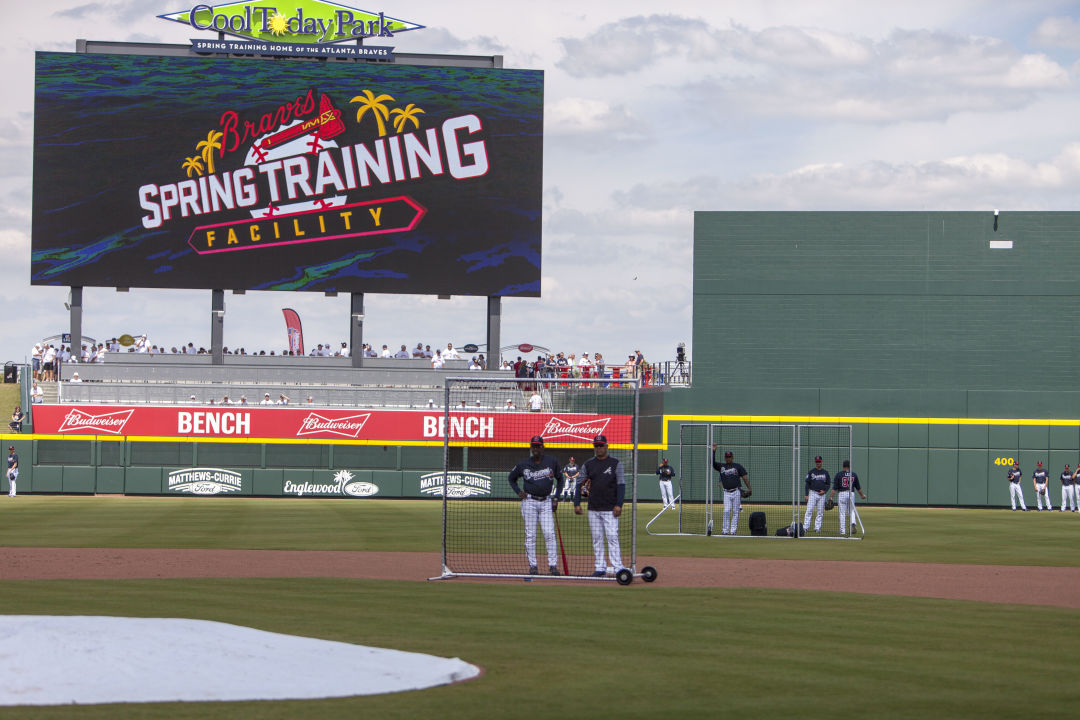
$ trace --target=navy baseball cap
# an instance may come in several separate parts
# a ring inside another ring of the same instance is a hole
[[[845,460],[842,464],[842,467],[850,467],[850,462],[849,460]]]
[[[725,457],[726,458],[733,457],[733,455],[732,451],[726,451],[724,455]]]
[[[814,462],[820,462],[822,461],[822,457],[820,456],[816,456],[814,460],[816,461]]]
[[[530,446],[544,446],[544,440],[541,436],[537,435],[532,437],[530,441]]]
[[[593,441],[594,446],[603,445],[607,445],[607,439],[605,435],[601,434],[595,437]]]

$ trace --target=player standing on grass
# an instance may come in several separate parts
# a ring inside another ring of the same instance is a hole
[[[1007,478],[1009,482],[1011,507],[1013,511],[1017,511],[1017,499],[1018,499],[1022,510],[1027,511],[1026,505],[1024,501],[1021,484],[1022,480],[1022,473],[1018,460],[1007,473]]]
[[[718,446],[715,442],[712,446],[712,464],[714,469],[719,472],[720,476],[719,482],[724,492],[722,530],[723,535],[736,535],[738,526],[742,498],[741,485],[745,483],[748,491],[747,496],[752,492],[745,468],[740,464],[733,462],[733,454],[730,450],[724,453],[724,463],[717,462],[715,454]]]
[[[571,456],[568,461],[567,465],[563,466],[563,473],[565,480],[565,485],[560,496],[573,498],[577,485],[579,477],[579,467],[576,462],[575,458]]]
[[[857,491],[864,501],[867,496],[862,492],[858,476],[850,470],[850,461],[846,460],[842,463],[843,470],[834,477],[833,484],[833,489],[830,495],[830,499],[838,498],[840,525],[840,535],[847,535],[846,519],[850,513],[851,532],[854,533],[856,525],[856,518],[855,505],[853,493]]]
[[[1072,511],[1077,512],[1077,500],[1075,482],[1075,473],[1071,470],[1069,465],[1065,465],[1064,471],[1060,474],[1060,480],[1062,487],[1062,495],[1061,512],[1066,512],[1068,507],[1071,507]]]
[[[667,459],[663,457],[661,465],[657,469],[656,473],[659,478],[659,487],[662,500],[665,508],[669,507],[674,508],[674,498],[672,480],[674,475],[674,471],[668,463]]]
[[[564,478],[556,460],[553,456],[544,454],[544,439],[540,436],[533,436],[530,442],[530,457],[518,463],[509,474],[509,485],[522,501],[521,510],[524,522],[526,554],[529,566],[529,574],[534,575],[538,574],[536,554],[536,526],[538,521],[544,535],[550,575],[556,576],[561,574],[558,568],[553,514],[557,510],[558,494],[562,489]],[[518,479],[523,479],[523,489],[518,487]]]
[[[19,472],[19,458],[15,451],[14,446],[9,446],[9,455],[7,459],[7,475],[9,482],[9,497],[16,497],[16,483]]]
[[[1044,499],[1047,511],[1052,511],[1053,506],[1048,489],[1048,472],[1044,469],[1042,461],[1038,461],[1036,470],[1033,473],[1033,483],[1036,494],[1037,502],[1037,510],[1042,512]]]
[[[607,555],[611,566],[617,573],[622,567],[619,534],[619,521],[625,494],[625,478],[622,462],[609,455],[606,436],[598,434],[594,439],[595,456],[584,463],[581,469],[581,478],[574,496],[574,513],[582,515],[580,504],[583,491],[588,494],[588,519],[594,551],[594,577],[604,577],[607,565],[605,561],[605,538],[607,543]]]
[[[808,532],[811,518],[816,510],[816,517],[814,531],[819,533],[822,528],[826,493],[830,488],[830,475],[822,466],[822,456],[815,456],[815,467],[809,470],[805,479],[806,509],[803,524],[803,533]]]

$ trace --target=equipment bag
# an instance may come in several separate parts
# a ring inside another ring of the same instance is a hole
[[[749,525],[751,536],[763,536],[767,535],[767,525],[765,513],[761,511],[751,512],[749,519]]]

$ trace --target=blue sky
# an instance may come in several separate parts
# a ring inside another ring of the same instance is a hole
[[[677,342],[691,342],[692,231],[694,210],[1075,210],[1080,182],[1079,96],[1080,4],[1071,2],[683,2],[461,2],[348,3],[426,25],[392,41],[400,52],[503,55],[505,66],[546,71],[543,298],[503,301],[503,342],[528,342],[572,352],[603,352],[610,361],[640,347],[650,360],[671,359]],[[0,114],[0,248],[7,259],[0,302],[7,325],[2,360],[22,360],[36,340],[67,329],[66,289],[29,286],[30,193],[33,123],[33,51],[73,51],[76,39],[185,43],[196,33],[155,15],[187,8],[186,3],[136,0],[81,3],[60,1],[5,7],[9,38],[0,50],[8,82]],[[84,333],[103,339],[123,333],[146,333],[155,345],[209,345],[210,292],[85,289]],[[485,327],[484,299],[367,295],[365,339],[378,346],[483,342]],[[308,344],[347,340],[349,300],[318,295],[255,292],[226,298],[225,342],[228,346],[279,351],[287,343],[280,308],[290,306],[300,311]]]

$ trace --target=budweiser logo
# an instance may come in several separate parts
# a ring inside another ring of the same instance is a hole
[[[608,417],[576,423],[570,423],[557,417],[553,417],[548,420],[541,434],[546,439],[565,437],[587,441],[591,441],[597,435],[602,434],[612,418]]]
[[[370,412],[353,416],[329,418],[313,412],[302,421],[296,436],[302,436],[323,433],[329,433],[346,437],[357,438],[370,416]]]
[[[73,408],[65,415],[64,419],[57,431],[58,433],[88,431],[118,434],[122,431],[134,412],[134,409],[110,412],[95,415]]]

